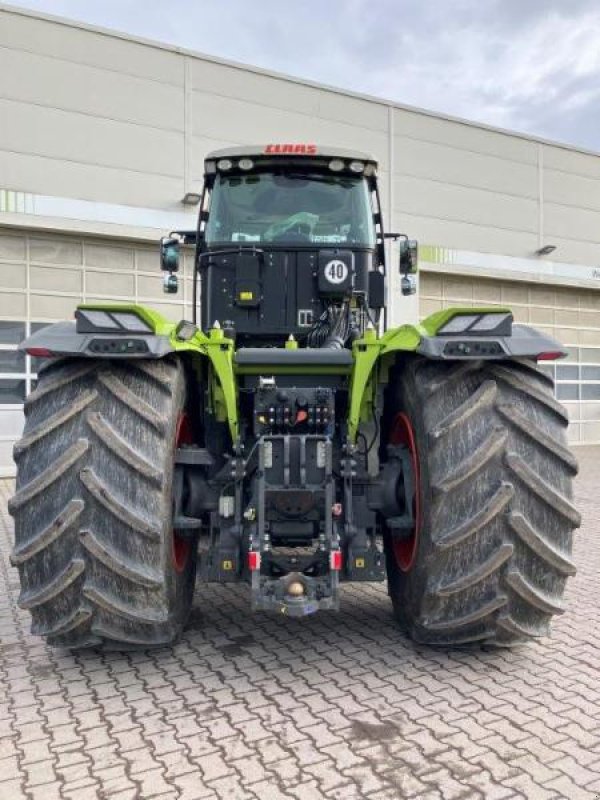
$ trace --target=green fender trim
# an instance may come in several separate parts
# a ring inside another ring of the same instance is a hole
[[[207,336],[200,331],[190,340],[204,354],[209,358],[218,380],[212,387],[212,396],[215,413],[218,419],[226,419],[228,423],[233,442],[237,441],[239,433],[237,386],[233,368],[233,352],[234,344],[232,340],[225,337],[223,331],[219,328],[212,328]]]
[[[84,310],[95,310],[111,312],[125,311],[133,313],[138,316],[151,327],[156,335],[170,336],[176,327],[176,323],[172,323],[155,310],[141,305],[129,303],[110,303],[91,303],[79,304],[76,308]]]
[[[353,344],[353,356],[354,360],[350,383],[350,392],[348,414],[348,434],[351,441],[355,442],[358,429],[361,419],[366,419],[374,398],[374,383],[371,379],[373,368],[381,353],[381,342],[374,329],[367,329],[363,338],[356,340]]]
[[[359,425],[361,421],[367,421],[374,410],[374,402],[376,382],[374,368],[380,358],[387,353],[394,351],[414,352],[418,346],[422,337],[427,335],[427,331],[419,326],[405,325],[399,328],[391,329],[378,339],[375,329],[367,330],[363,338],[355,341],[353,345],[354,364],[351,376],[349,409],[348,414],[348,436],[353,443],[356,439]]]
[[[510,312],[510,309],[498,307],[454,307],[439,311],[425,318],[420,324],[414,325],[408,324],[389,330],[378,339],[375,330],[367,330],[363,338],[356,341],[353,345],[354,364],[351,377],[348,419],[348,433],[351,441],[355,442],[360,422],[368,420],[374,409],[374,400],[379,366],[383,360],[386,367],[390,359],[383,358],[398,352],[415,352],[423,338],[436,336],[441,327],[458,314],[477,314]]]
[[[219,419],[227,421],[233,441],[237,440],[239,433],[239,423],[237,407],[237,386],[233,369],[233,341],[225,337],[221,329],[211,329],[208,336],[199,330],[189,339],[184,341],[178,339],[175,334],[177,323],[170,322],[158,312],[142,305],[121,303],[80,304],[79,308],[109,311],[129,311],[136,314],[150,326],[156,335],[168,337],[172,352],[182,352],[197,353],[208,358],[217,380],[210,386],[214,412]]]

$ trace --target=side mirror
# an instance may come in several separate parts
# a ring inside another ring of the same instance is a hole
[[[416,294],[416,279],[414,275],[403,274],[401,280],[401,291],[403,296],[408,296]]]
[[[160,255],[161,269],[166,272],[173,273],[179,271],[179,265],[180,249],[179,240],[169,237],[162,237],[160,241]]]
[[[402,275],[416,274],[418,270],[418,242],[415,240],[403,239],[400,242],[399,257],[399,270]]]
[[[165,293],[174,294],[178,292],[178,278],[176,274],[170,273],[166,273],[163,278],[163,292]]]

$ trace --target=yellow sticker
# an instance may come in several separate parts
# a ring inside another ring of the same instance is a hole
[[[239,295],[239,299],[242,301],[249,301],[253,300],[253,292],[249,291],[241,291]]]
[[[364,558],[356,558],[355,560],[355,564],[356,568],[364,568],[365,566],[365,562]]]
[[[224,560],[222,563],[222,569],[225,571],[232,571],[233,569],[233,562],[230,560]]]

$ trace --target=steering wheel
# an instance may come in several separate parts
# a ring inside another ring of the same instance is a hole
[[[280,241],[301,242],[306,241],[310,241],[311,227],[304,223],[297,223],[297,224],[283,232],[273,237],[271,241],[275,242]]]

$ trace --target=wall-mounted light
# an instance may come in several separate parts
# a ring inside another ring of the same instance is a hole
[[[545,256],[550,254],[556,250],[556,246],[552,245],[545,245],[535,251],[535,254],[539,256]]]
[[[182,199],[181,203],[185,205],[196,205],[200,202],[201,198],[201,194],[192,192],[187,192]]]

